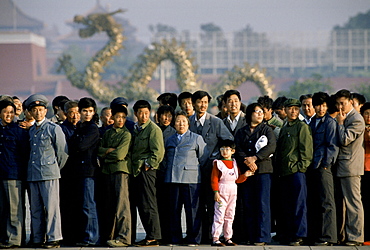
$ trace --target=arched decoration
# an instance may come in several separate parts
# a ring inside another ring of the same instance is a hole
[[[58,59],[60,63],[58,70],[58,72],[63,69],[69,81],[75,86],[81,89],[85,89],[96,99],[103,103],[109,103],[113,98],[117,96],[117,90],[109,87],[102,83],[100,74],[105,70],[103,69],[113,56],[117,55],[119,50],[123,48],[122,42],[126,39],[122,34],[122,26],[115,21],[112,15],[124,12],[120,9],[111,13],[95,14],[91,14],[86,17],[80,16],[75,16],[74,22],[83,24],[87,27],[79,30],[79,36],[83,38],[91,37],[98,32],[106,32],[109,38],[108,43],[99,51],[95,55],[88,63],[84,72],[78,72],[74,65],[72,64],[70,55],[62,55],[62,57]]]
[[[89,62],[85,69],[85,72],[78,72],[74,65],[72,64],[70,55],[63,55],[59,60],[60,64],[58,71],[64,70],[69,81],[75,86],[82,89],[86,89],[93,97],[103,103],[108,103],[117,96],[123,96],[130,100],[145,99],[154,101],[160,93],[147,86],[150,81],[155,70],[161,61],[168,59],[175,64],[177,72],[177,82],[181,91],[188,91],[193,92],[201,88],[201,83],[196,80],[195,70],[192,63],[193,59],[190,56],[190,52],[186,50],[184,44],[178,44],[174,38],[171,42],[164,40],[160,43],[153,43],[150,48],[146,48],[144,53],[139,58],[138,63],[134,64],[130,71],[130,75],[125,82],[118,83],[116,87],[109,87],[101,82],[101,78],[100,74],[104,71],[103,69],[113,56],[117,55],[119,50],[123,47],[122,42],[126,39],[122,34],[122,26],[116,22],[112,16],[117,13],[123,12],[122,9],[111,13],[99,14],[91,14],[86,17],[78,16],[74,17],[74,22],[80,23],[86,25],[86,28],[80,29],[79,34],[82,38],[93,36],[97,32],[106,32],[109,38],[108,42]]]
[[[87,27],[79,30],[79,35],[83,38],[92,36],[98,32],[106,32],[109,38],[108,43],[91,59],[86,67],[84,72],[78,72],[74,65],[72,64],[70,55],[63,55],[59,60],[60,64],[58,71],[64,70],[68,80],[75,86],[82,89],[86,89],[94,98],[103,103],[108,103],[117,96],[123,96],[130,101],[141,99],[145,99],[151,101],[155,101],[159,93],[148,86],[154,72],[162,60],[170,60],[176,65],[176,75],[177,81],[180,91],[186,91],[193,92],[200,89],[205,89],[201,82],[197,80],[193,63],[193,59],[183,43],[179,45],[174,38],[170,41],[164,40],[159,43],[152,43],[150,47],[146,48],[143,54],[139,56],[138,61],[131,68],[130,75],[124,82],[120,82],[115,86],[110,86],[102,83],[100,74],[106,65],[123,47],[122,42],[126,39],[122,34],[122,27],[114,20],[113,15],[124,11],[120,10],[111,13],[91,14],[86,17],[78,16],[74,17],[74,22],[83,24]],[[229,89],[235,89],[244,82],[249,80],[255,83],[263,94],[273,96],[272,88],[269,85],[269,81],[265,76],[265,72],[258,69],[258,67],[252,67],[246,63],[243,68],[236,66],[224,76],[211,88],[210,92],[215,96],[223,93]]]
[[[243,67],[234,66],[231,71],[227,71],[225,75],[221,77],[211,90],[210,92],[215,96],[222,94],[226,91],[232,89],[236,89],[243,83],[247,81],[254,82],[259,89],[262,95],[267,95],[274,98],[274,94],[272,86],[269,85],[270,79],[265,76],[265,70],[260,71],[258,66],[251,67],[248,63],[245,63]]]
[[[128,88],[126,90],[127,96],[131,96],[135,99],[140,99],[147,98],[150,100],[154,100],[158,97],[159,93],[153,89],[146,87],[151,80],[154,72],[162,60],[170,60],[175,64],[176,70],[176,78],[180,91],[186,91],[193,92],[201,88],[201,83],[197,81],[195,70],[192,62],[193,60],[190,55],[190,52],[185,49],[185,44],[178,44],[174,38],[171,42],[164,40],[160,43],[154,43],[148,48],[146,48],[144,53],[139,58],[138,63],[134,64],[130,71],[131,75],[128,79],[127,84]]]

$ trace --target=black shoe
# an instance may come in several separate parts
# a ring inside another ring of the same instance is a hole
[[[1,242],[0,247],[0,249],[11,249],[20,247],[20,245],[17,245],[9,243],[6,243],[2,244]]]
[[[221,242],[218,240],[214,242],[212,242],[211,246],[225,247],[225,244]]]
[[[44,244],[44,248],[50,249],[51,248],[59,248],[60,246],[60,245],[59,241],[50,241],[52,242],[47,242]]]
[[[237,246],[236,242],[235,244],[231,239],[228,240],[223,243],[227,246]]]
[[[316,246],[333,246],[333,243],[325,241],[318,241],[313,244]]]
[[[159,246],[159,244],[157,240],[152,240],[150,241],[145,239],[136,243],[135,244],[136,246],[141,247],[154,247]]]
[[[362,243],[360,242],[353,241],[349,241],[344,244],[347,246],[362,246]]]
[[[303,239],[302,238],[299,238],[295,239],[296,240],[290,242],[289,245],[292,246],[299,246],[303,244]]]

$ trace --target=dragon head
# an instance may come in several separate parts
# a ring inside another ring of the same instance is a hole
[[[113,12],[107,13],[95,13],[91,14],[86,17],[85,17],[81,15],[76,15],[74,18],[74,22],[77,23],[85,25],[86,27],[79,30],[79,36],[83,38],[85,38],[93,36],[96,32],[107,31],[112,30],[112,28],[119,28],[118,24],[115,21],[112,16],[117,13],[121,13],[125,12],[125,11],[121,9],[117,9],[119,10]]]

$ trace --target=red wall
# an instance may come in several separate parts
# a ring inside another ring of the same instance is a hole
[[[45,48],[32,44],[0,44],[0,86],[16,84],[14,85],[32,84],[39,77],[47,75],[46,58],[46,53]]]

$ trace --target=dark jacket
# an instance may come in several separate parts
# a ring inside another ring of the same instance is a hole
[[[225,125],[233,136],[235,136],[238,130],[242,128],[247,125],[246,118],[245,120],[245,115],[242,111],[239,118],[239,119],[237,123],[237,125],[233,131],[232,130],[230,124],[228,120],[228,117],[224,118],[223,121]]]
[[[29,156],[30,149],[29,148],[29,138],[28,131],[19,127],[18,125],[13,122],[6,126],[0,126],[0,179],[5,180],[25,180],[27,171],[27,167]]]
[[[77,128],[77,124],[76,126],[74,125],[66,119],[60,126],[61,127],[64,134],[65,134],[66,140],[67,141],[69,140],[74,133]]]
[[[68,142],[69,149],[69,153],[71,158],[71,162],[73,162],[73,166],[67,166],[73,168],[72,173],[73,171],[76,177],[94,177],[97,166],[97,152],[99,140],[100,136],[98,126],[92,121],[88,121],[90,122],[79,123],[75,132],[72,136]]]
[[[336,121],[328,114],[327,114],[317,122],[318,118],[316,116],[311,119],[310,126],[312,132],[313,142],[313,149],[314,151],[312,163],[309,168],[316,169],[320,167],[324,168],[328,168],[332,166],[335,162],[337,158],[339,150],[339,145],[338,128],[337,130],[338,125]]]
[[[75,177],[74,162],[76,161],[72,158],[74,157],[69,157],[65,165],[61,170],[60,172],[63,179],[73,177]],[[72,136],[76,130],[78,124],[75,126],[66,119],[60,126],[65,136],[67,144],[69,145],[69,141]]]
[[[248,124],[242,128],[238,130],[235,136],[236,152],[235,157],[237,161],[239,167],[242,173],[250,169],[244,163],[244,158],[247,157],[255,156],[259,159],[255,162],[259,169],[255,173],[272,173],[273,171],[272,162],[270,156],[272,154],[274,154],[276,147],[276,137],[271,127],[264,123],[260,123],[254,130],[251,134],[250,127]],[[255,146],[258,139],[264,135],[267,137],[268,141],[267,145],[256,152],[257,151]]]

